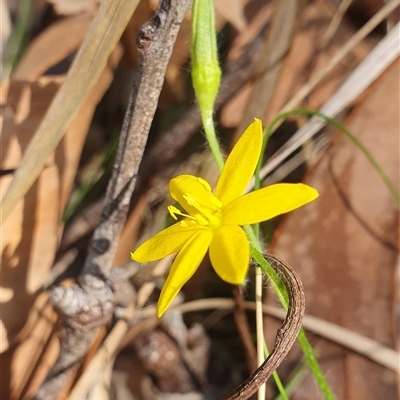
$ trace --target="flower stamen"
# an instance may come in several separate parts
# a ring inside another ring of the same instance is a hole
[[[211,187],[207,181],[199,177],[197,177],[197,181],[208,191],[211,193],[212,190]]]
[[[196,221],[196,218],[187,214],[183,213],[177,208],[171,205],[170,204],[167,208],[170,214],[173,219],[178,220],[178,217],[176,216],[182,216],[189,219]]]
[[[221,225],[222,217],[221,209],[222,203],[214,196],[210,193],[210,202],[216,206],[213,208],[208,207],[203,204],[195,197],[186,192],[183,196],[187,203],[191,206],[196,209],[199,213],[195,214],[194,216],[197,221],[200,225],[206,226],[210,226],[212,228],[216,228]]]

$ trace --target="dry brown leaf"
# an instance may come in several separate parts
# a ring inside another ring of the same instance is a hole
[[[93,14],[86,14],[65,19],[52,25],[34,40],[30,44],[22,59],[13,73],[12,78],[16,80],[34,81],[44,74],[48,69],[61,61],[70,54],[78,49],[82,42],[93,19]]]
[[[247,21],[245,15],[245,7],[250,0],[217,0],[214,1],[216,13],[220,15],[224,20],[232,24],[239,32],[243,32],[247,26]]]
[[[362,334],[392,348],[396,348],[396,294],[395,284],[398,255],[398,209],[387,188],[360,151],[344,135],[338,134],[337,139],[306,182],[320,190],[319,200],[289,215],[275,240],[274,253],[286,260],[298,271],[305,287],[308,313],[321,317]],[[398,73],[400,63],[398,59],[371,88],[367,96],[349,118],[347,126],[372,154],[399,191],[399,134],[399,84]],[[394,373],[358,355],[327,342],[317,345],[323,371],[338,398],[348,400],[396,399],[396,377]],[[296,399],[318,398],[312,378],[307,378],[296,391]]]
[[[6,47],[6,45],[11,33],[11,20],[9,10],[5,0],[0,0],[0,56],[3,61],[4,54],[4,50]]]
[[[25,197],[24,201],[19,203],[8,220],[2,226],[3,239],[1,245],[3,261],[2,272],[2,288],[9,293],[7,300],[2,305],[2,320],[1,341],[4,351],[25,323],[30,306],[33,302],[32,298],[43,283],[47,272],[52,265],[60,234],[60,216],[65,205],[79,157],[85,134],[75,129],[75,135],[70,135],[59,148],[56,160],[52,157],[48,162],[39,179]],[[26,146],[63,79],[46,77],[34,83],[22,82],[7,82],[2,88],[2,104],[5,108],[2,141],[2,169],[16,169]],[[12,174],[2,177],[2,189],[6,189],[12,177]],[[15,315],[14,308],[22,309],[19,316]]]
[[[7,373],[2,374],[0,398],[30,397],[36,391],[57,355],[58,342],[52,335],[56,316],[50,305],[44,303],[45,295],[36,299],[53,263],[62,228],[60,218],[71,190],[85,137],[95,108],[113,78],[113,72],[121,57],[122,49],[118,46],[110,58],[106,68],[54,153],[48,160],[45,168],[35,184],[2,227],[2,262],[1,279],[2,285],[0,289],[2,314],[0,324],[1,363]],[[65,77],[39,77],[46,71],[80,46],[92,19],[91,14],[67,19],[53,25],[33,41],[14,74],[15,79],[4,83],[1,90],[2,126],[1,167],[11,173],[2,177],[0,182],[3,195],[12,178],[12,170],[18,167],[22,154]]]
[[[1,362],[3,366],[8,366],[7,371],[10,373],[1,376],[2,380],[0,394],[1,398],[8,399],[30,398],[34,394],[53,364],[58,354],[59,347],[59,343],[55,328],[58,318],[56,313],[49,302],[47,293],[42,293],[37,299],[30,311],[29,319],[24,329],[20,334],[18,338],[20,343],[17,348],[11,349],[1,355]]]
[[[95,107],[110,83],[113,75],[113,71],[122,54],[119,47],[111,58],[109,65],[70,127],[55,153],[48,160],[45,168],[39,178],[22,201],[17,205],[9,219],[3,224],[1,248],[2,252],[2,315],[0,341],[2,351],[5,351],[25,324],[30,307],[33,303],[37,292],[45,281],[47,273],[52,266],[62,227],[60,219],[72,186],[84,141]],[[16,168],[27,144],[31,138],[64,78],[60,77],[43,77],[35,82],[12,81],[4,83],[1,91],[2,95],[3,117],[1,167],[7,170]],[[12,178],[12,173],[1,177],[3,194]],[[15,309],[21,310],[17,315]]]
[[[61,172],[67,166],[63,164],[58,165],[50,158],[40,178],[23,201],[19,203],[8,220],[1,227],[3,239],[1,243],[2,259],[1,281],[2,301],[2,312],[0,338],[1,347],[4,352],[13,341],[26,322],[30,306],[33,305],[35,293],[43,283],[46,273],[52,265],[60,231],[59,219],[64,199],[60,198]],[[5,82],[2,86],[3,126],[1,156],[1,168],[7,170],[16,168],[24,150],[49,103],[62,82],[63,78],[43,78],[36,83],[20,82]],[[2,188],[4,192],[12,179],[12,173],[1,178]],[[14,309],[20,310],[17,316]]]
[[[274,10],[274,5],[268,2],[266,3],[262,0],[258,0],[249,3],[248,8],[250,7],[250,14],[254,14],[247,20],[247,24],[246,29],[234,38],[230,47],[228,55],[228,60],[235,60],[242,54],[244,47],[250,43],[255,39],[261,30],[265,27],[267,23],[270,19]]]
[[[83,13],[88,12],[92,13],[96,11],[99,5],[100,0],[46,0],[49,4],[53,5],[56,14],[65,16],[69,16]]]

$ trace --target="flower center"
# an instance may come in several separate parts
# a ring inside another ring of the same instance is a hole
[[[221,226],[222,220],[222,212],[221,210],[222,204],[215,196],[210,193],[209,199],[212,205],[212,206],[202,204],[202,202],[194,196],[189,193],[184,193],[183,197],[190,206],[194,208],[196,212],[189,214],[182,213],[179,209],[171,205],[167,207],[171,216],[176,220],[178,220],[177,216],[181,216],[188,219],[180,222],[183,227],[187,227],[191,222],[202,226],[211,228],[212,229],[216,229]]]

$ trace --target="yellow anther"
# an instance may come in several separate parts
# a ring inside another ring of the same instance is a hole
[[[207,226],[209,225],[209,221],[208,218],[204,218],[201,214],[195,214],[195,216],[194,216],[196,220],[199,224],[203,226]]]
[[[173,219],[177,220],[178,219],[177,216],[182,216],[187,218],[190,219],[194,220],[195,219],[194,217],[187,214],[183,213],[177,208],[171,205],[167,207],[169,212]]]
[[[208,192],[206,204],[203,204],[203,202],[195,196],[188,192],[182,194],[183,198],[191,208],[189,209],[190,215],[184,214],[180,210],[173,206],[169,206],[168,209],[171,215],[176,220],[178,215],[186,218],[185,222],[181,222],[181,227],[187,227],[190,223],[214,229],[218,228],[222,222],[222,214],[221,210],[222,204],[211,192],[211,188],[208,183],[200,178],[197,178],[198,180]]]
[[[188,193],[184,193],[186,194],[183,194],[183,198],[186,200],[189,205],[193,206],[197,203],[199,203],[199,200],[193,196]]]
[[[179,224],[181,227],[186,228],[190,226],[196,225],[197,223],[197,221],[193,220],[182,220]]]
[[[222,206],[222,203],[217,197],[213,196],[212,197],[211,195],[210,200],[213,204],[219,208],[223,207]]]
[[[197,181],[208,191],[211,192],[211,187],[208,182],[203,179],[199,177],[197,177]]]
[[[169,212],[173,219],[178,220],[177,215],[180,215],[181,214],[180,210],[175,207],[171,205],[170,205],[167,207]]]

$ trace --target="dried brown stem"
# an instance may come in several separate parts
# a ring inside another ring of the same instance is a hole
[[[293,345],[301,328],[302,321],[305,309],[305,301],[303,289],[300,279],[291,267],[282,260],[266,253],[265,257],[278,274],[285,286],[287,290],[289,298],[289,306],[287,315],[282,325],[279,329],[276,336],[274,348],[269,356],[261,366],[246,380],[229,394],[222,399],[224,400],[247,399],[258,390],[261,385],[269,379],[273,372],[281,363]]]
[[[90,347],[100,328],[110,320],[113,310],[113,293],[121,277],[113,273],[112,262],[120,234],[125,223],[131,198],[151,123],[156,109],[167,66],[178,31],[185,14],[191,4],[191,0],[162,0],[154,17],[141,28],[137,41],[139,56],[137,70],[123,127],[120,138],[117,156],[110,182],[107,189],[105,203],[98,226],[95,230],[82,276],[77,284],[69,288],[58,287],[53,290],[51,297],[53,304],[61,312],[63,324],[60,335],[60,352],[57,360],[35,398],[39,400],[56,398]]]

